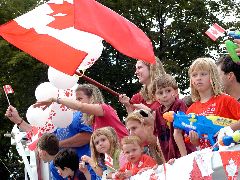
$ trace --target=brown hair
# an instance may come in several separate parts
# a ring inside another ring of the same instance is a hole
[[[193,71],[208,71],[210,75],[210,80],[213,92],[215,96],[220,95],[223,91],[222,86],[218,72],[216,64],[215,64],[213,59],[209,58],[197,58],[192,64],[189,69],[188,73],[190,78],[191,96],[193,101],[199,101],[201,98],[198,91],[195,89],[191,81],[191,75]]]
[[[148,126],[153,125],[154,121],[154,118],[150,111],[145,110],[141,109],[140,110],[136,110],[132,112],[129,114],[128,115],[125,120],[125,124],[126,123],[130,121],[137,121],[144,126],[146,125]],[[144,114],[146,114],[145,116],[141,115],[143,114],[142,112],[143,110]]]
[[[166,74],[165,70],[159,58],[155,57],[156,61],[156,63],[154,64],[152,64],[142,61],[148,68],[150,73],[150,84],[148,86],[144,85],[143,86],[140,91],[141,96],[142,96],[145,101],[151,100],[154,101],[154,96],[152,90],[153,92],[153,82],[157,77],[161,77],[162,75]]]
[[[37,143],[37,147],[41,150],[42,150],[46,151],[49,155],[53,155],[52,156],[57,154],[59,150],[59,141],[56,136],[57,135],[55,135],[51,133],[46,133],[42,135],[39,139]]]
[[[156,78],[153,83],[153,94],[155,94],[158,88],[159,89],[165,88],[167,87],[171,87],[175,90],[179,89],[178,88],[177,82],[176,81],[174,77],[169,74],[166,74],[161,77]]]

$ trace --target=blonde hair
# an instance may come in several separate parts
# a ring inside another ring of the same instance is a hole
[[[148,67],[150,74],[150,84],[148,86],[144,85],[143,86],[140,91],[140,93],[144,100],[146,101],[150,100],[153,101],[155,100],[153,92],[153,82],[157,77],[161,77],[161,76],[166,74],[165,70],[162,63],[161,62],[159,58],[155,57],[156,61],[156,63],[155,64],[151,64],[143,61],[140,62],[142,62]]]
[[[90,142],[91,156],[93,160],[96,164],[100,165],[101,163],[104,164],[104,154],[97,152],[94,142],[95,138],[101,135],[102,135],[106,136],[110,144],[109,154],[108,155],[112,157],[113,157],[114,153],[120,149],[120,147],[118,137],[114,128],[110,127],[102,127],[104,128],[100,128],[96,130],[95,130],[91,136]]]
[[[95,86],[91,84],[82,84],[78,85],[78,86],[76,90],[76,92],[81,91],[87,96],[90,98],[90,103],[95,104],[100,104],[104,103],[104,99],[100,90]],[[92,125],[94,120],[94,116],[93,115],[89,115],[85,113],[83,113],[83,118],[82,118],[84,123],[88,125]]]
[[[179,89],[178,88],[177,82],[176,81],[174,77],[169,74],[166,74],[161,77],[156,78],[153,83],[153,94],[155,94],[157,90],[157,89],[168,88],[166,87],[171,87],[175,90]]]
[[[191,81],[191,75],[193,71],[208,71],[210,75],[210,81],[214,95],[216,96],[221,94],[223,91],[222,86],[218,72],[216,64],[215,64],[213,59],[209,58],[197,58],[192,64],[190,67],[188,72],[190,79],[191,96],[193,101],[197,101],[201,100],[200,94],[199,93],[194,87]]]
[[[129,135],[131,136],[126,136],[122,138],[121,142],[121,146],[125,145],[126,144],[137,144],[141,147],[142,147],[142,143],[140,138],[139,137],[134,135]]]
[[[149,126],[153,125],[154,121],[154,117],[153,116],[150,112],[150,111],[139,109],[141,110],[136,110],[132,112],[129,114],[128,115],[125,120],[125,124],[127,124],[127,122],[132,121],[136,121],[140,123],[141,125],[145,126],[145,125]],[[141,111],[145,111],[144,112],[147,116],[148,117],[144,117],[141,113]]]

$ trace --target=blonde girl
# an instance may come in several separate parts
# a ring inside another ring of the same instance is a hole
[[[156,62],[155,64],[151,64],[140,60],[137,61],[135,74],[139,80],[139,82],[143,85],[139,93],[134,94],[132,98],[131,99],[131,104],[130,102],[130,98],[123,94],[119,96],[119,101],[123,104],[124,104],[128,113],[132,112],[135,109],[148,109],[144,106],[146,106],[152,110],[156,110],[160,105],[156,100],[153,93],[153,82],[155,78],[160,77],[166,73],[160,60],[156,56]],[[131,105],[134,104],[133,106]]]
[[[112,158],[113,160],[113,168],[116,170],[118,170],[120,166],[119,160],[121,152],[120,149],[118,138],[115,131],[112,127],[103,127],[105,128],[101,128],[94,131],[91,137],[90,143],[91,153],[91,157],[85,155],[81,158],[83,162],[89,163],[92,168],[98,176],[102,176],[104,170],[107,170],[108,174],[109,175],[106,176],[111,177],[111,173],[114,170],[109,168],[105,165],[105,156],[106,154]]]
[[[140,110],[136,110],[130,113],[125,120],[125,122],[126,126],[129,131],[130,135],[134,135],[139,137],[141,140],[144,146],[144,152],[150,156],[155,159],[155,161],[159,164],[163,164],[165,161],[160,145],[158,144],[157,137],[153,135],[154,125],[154,117],[149,111],[141,109]]]
[[[91,126],[92,126],[93,130],[95,130],[104,127],[109,126],[113,127],[116,131],[118,136],[120,139],[128,134],[126,127],[123,125],[118,116],[115,110],[109,105],[104,103],[103,97],[101,91],[95,86],[91,84],[80,84],[76,90],[76,100],[73,100],[65,98],[51,98],[48,100],[36,103],[35,106],[47,105],[51,105],[52,102],[56,102],[64,105],[68,107],[69,108],[80,111],[83,113],[83,119],[85,123]]]
[[[197,58],[192,64],[189,69],[190,84],[191,90],[191,97],[194,102],[187,111],[187,113],[194,113],[198,115],[212,115],[239,120],[240,118],[240,104],[237,100],[230,96],[223,93],[222,86],[218,72],[217,67],[213,59],[209,58]],[[205,139],[201,138],[199,139],[198,135],[195,131],[190,131],[189,136],[192,143],[197,146],[201,149],[202,148],[209,147],[210,143]]]

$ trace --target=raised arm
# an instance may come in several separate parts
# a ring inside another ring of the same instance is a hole
[[[90,132],[81,132],[71,137],[61,141],[59,141],[59,146],[63,148],[75,147],[79,147],[83,146],[87,144],[89,144],[90,140],[91,134]]]
[[[45,101],[38,102],[34,104],[34,107],[37,107],[45,105],[46,106],[50,106],[52,102],[56,102],[60,104],[62,104],[71,109],[77,110],[87,114],[98,116],[103,116],[104,114],[102,107],[100,104],[94,104],[82,103],[76,100],[69,99],[65,98],[51,98]]]
[[[22,129],[23,131],[27,132],[32,130],[32,126],[28,123],[26,122],[20,117],[16,108],[10,105],[7,110],[5,114],[6,118],[7,116],[9,120],[18,125],[18,127]]]

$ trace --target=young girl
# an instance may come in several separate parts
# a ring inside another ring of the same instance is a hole
[[[139,60],[137,61],[136,65],[136,69],[135,73],[139,80],[139,81],[143,86],[140,91],[141,92],[136,93],[131,99],[131,104],[130,102],[130,98],[125,95],[120,95],[119,97],[119,101],[123,104],[124,104],[126,108],[128,113],[132,112],[135,108],[138,109],[142,109],[143,107],[142,105],[146,106],[153,110],[157,109],[160,105],[158,101],[156,101],[153,95],[153,82],[156,77],[160,77],[166,73],[160,60],[156,57],[156,63],[154,64],[147,63],[143,61]],[[131,105],[134,104],[134,106]]]
[[[146,110],[136,110],[129,114],[125,120],[125,122],[126,126],[130,133],[130,135],[134,135],[138,136],[141,140],[143,145],[144,145],[144,153],[147,154],[156,160],[156,161],[159,165],[164,163],[165,161],[163,154],[160,148],[157,144],[157,140],[156,135],[155,137],[153,133],[154,129],[154,118],[150,112]]]
[[[143,148],[142,143],[139,137],[137,136],[126,136],[128,137],[124,137],[121,142],[123,152],[125,155],[128,161],[115,175],[115,178],[118,179],[124,179],[129,178],[134,175],[135,175],[141,170],[145,168],[152,168],[157,164],[155,160],[151,157],[145,154],[143,154]]]
[[[219,77],[216,64],[214,62],[211,58],[199,58],[194,61],[190,67],[189,72],[191,92],[191,97],[194,102],[187,111],[187,114],[192,113],[199,115],[214,115],[227,118],[238,120],[240,119],[240,104],[237,100],[230,96],[223,93],[222,90],[222,86]],[[199,138],[197,133],[193,131],[190,131],[189,136],[192,143],[197,146],[201,149],[203,148],[210,147],[210,144],[208,140],[203,138]]]
[[[69,108],[81,111],[83,114],[83,119],[85,123],[92,126],[94,130],[98,129],[102,127],[110,126],[114,128],[116,131],[119,138],[120,139],[128,134],[126,127],[123,125],[118,116],[116,112],[111,106],[104,103],[103,97],[101,92],[96,86],[89,84],[80,84],[76,90],[76,100],[74,100],[63,98],[50,98],[49,100],[36,103],[36,106],[43,105],[47,105],[49,106],[52,102],[56,102],[64,105],[68,107]]]
[[[111,178],[112,173],[114,170],[110,168],[108,168],[105,164],[105,153],[113,159],[113,169],[118,170],[120,166],[120,162],[119,162],[122,155],[121,154],[118,138],[114,129],[110,127],[103,127],[105,128],[101,128],[94,131],[91,137],[90,143],[91,153],[91,157],[85,155],[81,158],[83,162],[89,163],[89,164],[98,176],[102,176],[103,175],[103,171],[107,170],[107,178]]]

